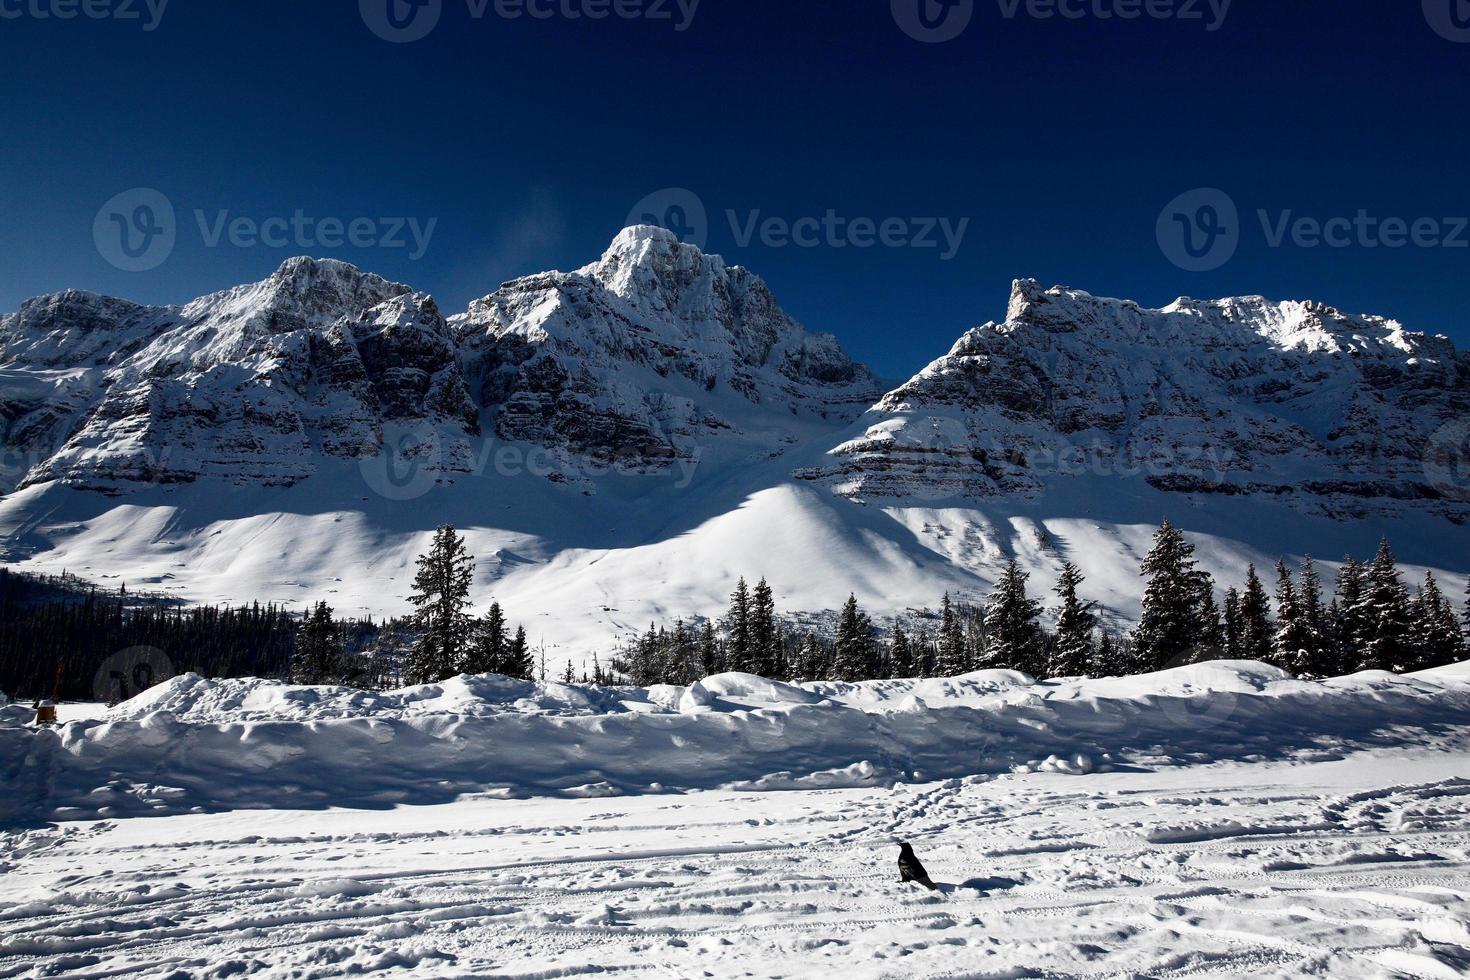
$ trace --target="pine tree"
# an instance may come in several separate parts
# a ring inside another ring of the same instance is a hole
[[[815,633],[807,632],[798,651],[795,672],[801,680],[815,680],[827,678],[828,672],[825,655]]]
[[[914,649],[907,634],[901,624],[896,623],[893,630],[889,656],[889,678],[906,678],[918,676],[917,662]]]
[[[1097,647],[1090,674],[1096,677],[1116,677],[1125,676],[1133,672],[1134,665],[1127,659],[1111,632],[1103,631]]]
[[[1181,661],[1198,645],[1200,632],[1199,613],[1200,586],[1193,557],[1194,547],[1166,519],[1156,533],[1151,551],[1142,564],[1140,574],[1149,580],[1142,599],[1140,621],[1134,633],[1135,654],[1144,670],[1157,670]]]
[[[1357,671],[1363,662],[1369,638],[1370,627],[1364,602],[1367,586],[1367,572],[1361,562],[1351,556],[1346,556],[1339,572],[1334,603],[1336,611],[1332,624],[1332,637],[1335,654],[1331,670],[1324,672],[1334,676],[1343,675]]]
[[[850,595],[840,615],[834,644],[832,670],[833,680],[852,681],[867,679],[872,677],[872,625],[865,613],[860,610],[854,595]]]
[[[344,679],[345,667],[343,651],[337,627],[332,618],[332,611],[324,601],[319,601],[310,616],[302,622],[296,633],[296,646],[291,668],[291,678],[294,683],[308,685],[338,683]]]
[[[1233,587],[1227,590],[1224,606],[1222,631],[1224,640],[1225,659],[1230,660],[1243,659],[1242,652],[1241,598],[1238,590]]]
[[[502,673],[510,677],[529,681],[535,679],[536,667],[534,658],[529,648],[524,627],[518,627],[514,639],[509,643],[505,668]]]
[[[1048,676],[1057,677],[1076,676],[1087,673],[1093,659],[1092,633],[1096,624],[1096,616],[1092,613],[1093,603],[1082,603],[1076,591],[1085,579],[1076,566],[1069,562],[1064,566],[1055,591],[1060,600],[1056,622],[1056,631],[1046,672]]]
[[[1278,579],[1276,595],[1276,627],[1273,639],[1273,663],[1296,676],[1307,676],[1311,671],[1313,640],[1307,622],[1306,611],[1289,570],[1284,561],[1278,561],[1276,568]]]
[[[1248,565],[1246,585],[1240,599],[1240,656],[1244,659],[1270,663],[1273,647],[1273,627],[1271,621],[1269,600],[1253,563]]]
[[[937,675],[943,677],[957,676],[971,670],[971,659],[968,654],[963,630],[948,593],[943,596],[941,607],[941,620],[935,669]]]
[[[1021,570],[1019,563],[1013,558],[1008,564],[989,598],[985,618],[987,641],[985,659],[988,666],[1021,671],[1039,677],[1045,674],[1042,645],[1042,633],[1037,622],[1041,611],[1041,604],[1026,595],[1026,585],[1029,574]]]
[[[466,657],[460,668],[464,674],[509,674],[508,663],[509,640],[503,612],[498,602],[493,601],[486,615],[474,624]]]
[[[726,620],[727,639],[726,656],[729,670],[739,672],[751,672],[753,667],[751,632],[751,599],[745,579],[741,577],[731,597],[731,604]]]
[[[764,677],[774,677],[779,656],[779,636],[772,590],[763,576],[756,586],[750,600],[749,613],[750,671]]]
[[[1225,632],[1220,610],[1216,602],[1213,580],[1206,573],[1200,572],[1198,614],[1200,647],[1206,652],[1205,657],[1211,659],[1223,655],[1226,645]]]
[[[575,674],[572,661],[568,660],[566,667],[562,675],[562,682],[569,685],[575,683]]]
[[[1413,642],[1417,656],[1417,669],[1427,669],[1456,663],[1465,658],[1465,644],[1451,603],[1444,597],[1431,571],[1426,576],[1412,604]]]
[[[415,618],[420,634],[405,664],[405,670],[412,683],[435,683],[454,676],[465,656],[470,630],[470,623],[466,611],[472,578],[472,562],[463,541],[449,524],[437,529],[429,552],[420,556],[410,601],[417,610]]]
[[[699,671],[703,676],[712,676],[723,671],[724,667],[721,661],[721,654],[713,623],[706,619],[702,624],[698,643]]]
[[[1299,595],[1306,635],[1306,651],[1305,672],[1307,676],[1318,677],[1329,676],[1333,663],[1329,619],[1327,611],[1324,607],[1321,583],[1312,559],[1308,556],[1303,563],[1301,571]]]
[[[1366,585],[1361,602],[1362,614],[1367,633],[1359,669],[1397,671],[1413,670],[1416,662],[1412,648],[1411,635],[1412,627],[1409,596],[1399,577],[1397,565],[1386,537],[1381,542],[1377,556],[1367,568]]]

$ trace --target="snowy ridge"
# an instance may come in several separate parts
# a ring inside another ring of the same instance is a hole
[[[878,402],[849,438],[832,449],[833,462],[802,475],[830,481],[840,493],[854,497],[906,499],[915,493],[976,499],[1007,495],[1038,496],[1057,480],[1103,473],[1138,473],[1159,491],[1278,498],[1300,509],[1338,519],[1415,509],[1463,522],[1470,517],[1470,501],[1461,488],[1437,486],[1425,474],[1425,451],[1436,432],[1470,412],[1470,354],[1458,352],[1448,338],[1407,331],[1395,320],[1351,316],[1317,303],[1273,302],[1257,296],[1207,301],[1181,299],[1159,311],[1058,286],[1044,290],[1033,280],[1015,282],[1004,321],[972,329],[949,352]]]
[[[1370,672],[1323,682],[1302,682],[1263,664],[1224,661],[1129,678],[1035,683],[1023,675],[995,672],[946,679],[787,686],[740,674],[713,676],[689,688],[584,690],[559,686],[520,689],[495,678],[465,678],[440,686],[385,695],[181,676],[117,708],[108,720],[72,722],[55,731],[0,727],[4,757],[21,761],[0,775],[5,822],[180,812],[193,808],[298,807],[444,801],[466,793],[585,796],[677,791],[700,788],[778,789],[878,785],[1020,770],[1084,774],[1117,764],[1170,765],[1395,745],[1428,727],[1470,730],[1470,684],[1462,667],[1407,676]]]

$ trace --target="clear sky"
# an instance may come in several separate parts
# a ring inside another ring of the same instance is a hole
[[[1470,215],[1470,127],[1465,124],[1470,32],[1459,27],[1464,0],[1234,0],[1158,0],[1059,0],[1070,16],[1042,17],[1058,0],[707,0],[594,0],[170,0],[77,0],[0,0],[0,309],[13,310],[27,296],[74,286],[150,301],[175,301],[267,275],[289,254],[333,255],[433,293],[450,313],[517,274],[580,266],[597,256],[646,194],[685,187],[709,216],[694,235],[769,280],[783,304],[808,326],[833,332],[886,377],[904,376],[943,352],[965,328],[1002,315],[1011,279],[1022,275],[1160,306],[1176,297],[1261,293],[1388,315],[1470,345],[1465,303],[1470,235],[1455,218]],[[145,272],[118,268],[118,235],[156,231],[158,216],[119,192],[153,188],[175,212],[172,249]],[[1193,221],[1195,259],[1158,236]],[[1202,186],[1224,190],[1239,217],[1222,214],[1216,198],[1172,199]],[[1291,223],[1300,217],[1336,222],[1330,246]],[[666,194],[648,206],[672,222],[682,217]],[[1394,217],[1417,229],[1417,242],[1377,223]],[[1224,228],[1234,254],[1206,253]],[[805,245],[787,242],[782,223],[795,225]]]

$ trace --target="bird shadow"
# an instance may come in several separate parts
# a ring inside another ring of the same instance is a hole
[[[967,889],[983,892],[1002,891],[1016,887],[1021,884],[1019,881],[1004,877],[975,877],[958,884],[943,882],[936,882],[936,889],[942,893],[949,894],[961,889]]]

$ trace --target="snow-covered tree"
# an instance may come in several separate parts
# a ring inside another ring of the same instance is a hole
[[[291,666],[291,678],[294,683],[310,685],[337,683],[342,681],[346,672],[346,665],[337,627],[332,618],[332,611],[324,601],[319,601],[310,616],[302,622],[296,633],[295,651]]]
[[[1339,572],[1334,600],[1335,614],[1332,618],[1333,663],[1330,670],[1323,672],[1332,676],[1344,675],[1358,670],[1363,661],[1370,630],[1364,598],[1367,587],[1367,573],[1362,563],[1352,556],[1346,556]]]
[[[1179,661],[1200,644],[1199,584],[1194,558],[1194,546],[1187,541],[1182,533],[1165,520],[1155,534],[1152,549],[1142,564],[1140,574],[1148,579],[1142,600],[1140,620],[1133,637],[1136,656],[1144,670],[1156,670]]]
[[[895,624],[890,644],[889,659],[889,677],[894,678],[905,678],[918,676],[919,672],[915,650],[906,631],[901,624]]]
[[[724,671],[719,642],[712,621],[705,620],[699,632],[698,647],[699,672],[704,676],[711,676]]]
[[[1321,582],[1312,559],[1307,556],[1302,566],[1298,591],[1306,636],[1307,652],[1305,674],[1316,677],[1331,676],[1330,672],[1333,665],[1331,632],[1327,610],[1324,608]]]
[[[941,605],[941,615],[935,671],[938,676],[944,677],[955,676],[965,673],[971,669],[972,663],[967,651],[963,628],[948,593],[945,593]]]
[[[763,577],[755,587],[749,602],[749,671],[765,677],[774,677],[777,673],[777,663],[780,658],[780,639],[772,590]]]
[[[444,525],[436,530],[429,552],[418,558],[414,589],[408,600],[416,607],[416,620],[419,636],[407,659],[404,670],[412,683],[434,683],[455,675],[464,659],[469,642],[470,620],[466,612],[472,579],[472,559],[468,554],[463,540],[450,525]]]
[[[736,588],[732,594],[730,608],[726,618],[727,641],[726,646],[726,658],[729,671],[750,672],[756,666],[752,657],[751,626],[751,599],[746,581],[743,577],[738,580]]]
[[[1207,573],[1200,572],[1199,577],[1198,621],[1199,625],[1199,648],[1208,651],[1211,657],[1223,654],[1225,646],[1225,632],[1220,610],[1215,599],[1214,582]]]
[[[1431,572],[1426,572],[1426,576],[1413,602],[1411,612],[1413,624],[1412,640],[1417,653],[1418,669],[1426,669],[1456,663],[1466,657],[1465,643],[1452,604],[1445,598]]]
[[[1103,630],[1099,640],[1090,673],[1094,676],[1102,677],[1113,676],[1125,676],[1134,672],[1137,667],[1112,633]]]
[[[1242,660],[1241,601],[1239,591],[1233,587],[1227,590],[1223,612],[1222,632],[1224,641],[1223,646],[1227,660]]]
[[[1276,627],[1273,640],[1273,663],[1294,675],[1303,676],[1310,675],[1313,640],[1307,621],[1306,612],[1290,571],[1284,561],[1278,561],[1276,567],[1278,579],[1276,594]]]
[[[502,608],[497,601],[492,603],[485,616],[474,623],[465,659],[459,669],[466,674],[507,674],[509,645],[510,641]]]
[[[1365,587],[1360,604],[1362,618],[1367,630],[1359,668],[1398,671],[1412,670],[1417,665],[1412,643],[1412,624],[1409,595],[1400,578],[1396,561],[1386,538],[1381,541],[1377,555],[1367,568]]]
[[[795,673],[798,678],[805,680],[825,679],[828,675],[828,666],[826,662],[826,655],[816,634],[808,631],[804,636],[796,656]]]
[[[859,607],[854,595],[850,595],[840,615],[834,644],[832,663],[832,680],[854,681],[871,678],[873,665],[872,624],[868,617]]]
[[[1273,646],[1273,627],[1271,621],[1269,600],[1253,563],[1248,565],[1246,585],[1240,599],[1240,655],[1243,659],[1270,662]]]
[[[1055,677],[1083,675],[1090,670],[1093,658],[1092,634],[1096,624],[1096,616],[1092,613],[1093,603],[1081,601],[1076,591],[1085,579],[1079,569],[1069,561],[1064,566],[1054,591],[1061,601],[1057,611],[1055,636],[1051,647],[1046,674]]]
[[[1043,660],[1043,635],[1037,621],[1041,612],[1040,603],[1030,598],[1025,591],[1029,576],[1013,558],[1004,570],[988,600],[985,618],[987,644],[983,666],[1023,671],[1036,676],[1043,676],[1046,666]]]

